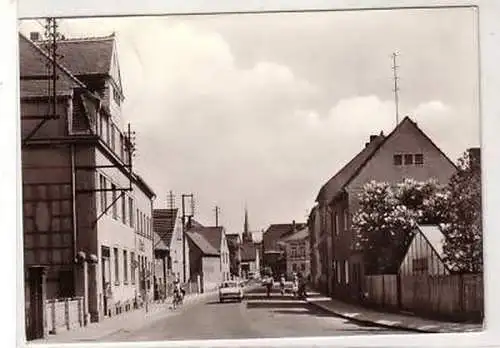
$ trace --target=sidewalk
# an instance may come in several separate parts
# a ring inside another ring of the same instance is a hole
[[[62,343],[92,341],[98,341],[102,338],[116,333],[137,330],[155,321],[182,313],[184,307],[198,303],[218,293],[213,291],[207,293],[191,295],[186,295],[183,305],[175,310],[171,308],[172,298],[167,298],[164,303],[150,303],[146,314],[145,308],[141,308],[105,319],[97,323],[91,323],[84,327],[80,327],[69,330],[61,330],[55,335],[50,335],[46,338],[32,341],[28,343]]]
[[[403,330],[408,330],[418,332],[435,333],[472,332],[477,332],[482,330],[482,324],[476,324],[454,323],[426,319],[415,316],[391,313],[379,312],[356,305],[346,303],[323,296],[319,293],[310,291],[306,300],[309,303],[340,317],[364,324],[373,325],[389,328]]]

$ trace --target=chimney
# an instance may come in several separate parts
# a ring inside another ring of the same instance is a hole
[[[377,138],[377,135],[370,135],[369,142],[370,140],[370,143]]]
[[[295,231],[296,229],[296,223],[294,219],[292,222],[292,230]]]
[[[471,148],[468,150],[471,166],[480,166],[481,164],[480,148]]]
[[[40,33],[38,32],[30,32],[30,39],[31,41],[35,41],[35,42],[40,40]]]

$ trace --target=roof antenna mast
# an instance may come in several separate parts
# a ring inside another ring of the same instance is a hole
[[[393,92],[394,92],[395,105],[396,127],[399,123],[399,84],[398,82],[399,78],[397,72],[398,67],[397,63],[397,59],[398,53],[394,52],[392,54],[392,61],[393,65],[392,65],[394,84]]]

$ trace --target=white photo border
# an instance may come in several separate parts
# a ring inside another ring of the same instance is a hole
[[[71,344],[76,347],[112,346],[117,347],[204,347],[242,346],[249,347],[277,346],[288,347],[302,346],[397,347],[489,347],[500,346],[496,332],[500,332],[500,315],[495,309],[500,308],[500,286],[500,282],[495,276],[494,265],[500,262],[500,255],[496,249],[500,244],[500,235],[494,228],[500,226],[500,215],[496,211],[500,205],[500,135],[500,0],[452,0],[448,1],[400,0],[367,0],[359,1],[339,0],[334,2],[326,0],[260,0],[247,1],[221,0],[204,1],[186,0],[167,1],[161,0],[136,1],[132,0],[93,0],[79,1],[57,0],[19,0],[18,7],[14,0],[0,0],[0,40],[5,51],[0,60],[0,130],[4,133],[0,136],[2,163],[0,171],[1,222],[6,244],[1,255],[5,273],[4,284],[11,284],[1,288],[3,297],[9,313],[5,312],[4,317],[10,326],[1,325],[4,338],[15,332],[16,345],[24,346],[24,329],[23,290],[22,246],[20,190],[20,149],[18,116],[18,69],[17,20],[50,16],[59,17],[100,17],[105,16],[199,14],[264,12],[298,12],[306,10],[347,10],[408,8],[477,6],[479,13],[481,150],[482,154],[483,187],[485,284],[485,331],[478,333],[444,334],[372,335],[328,337],[199,341],[139,342],[103,344],[99,343]],[[17,318],[14,330],[12,316]],[[10,287],[15,281],[16,289]],[[16,268],[8,268],[14,263]]]

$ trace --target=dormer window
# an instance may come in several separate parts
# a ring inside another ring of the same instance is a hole
[[[116,104],[120,106],[121,100],[120,94],[117,89],[113,88],[113,98]]]

